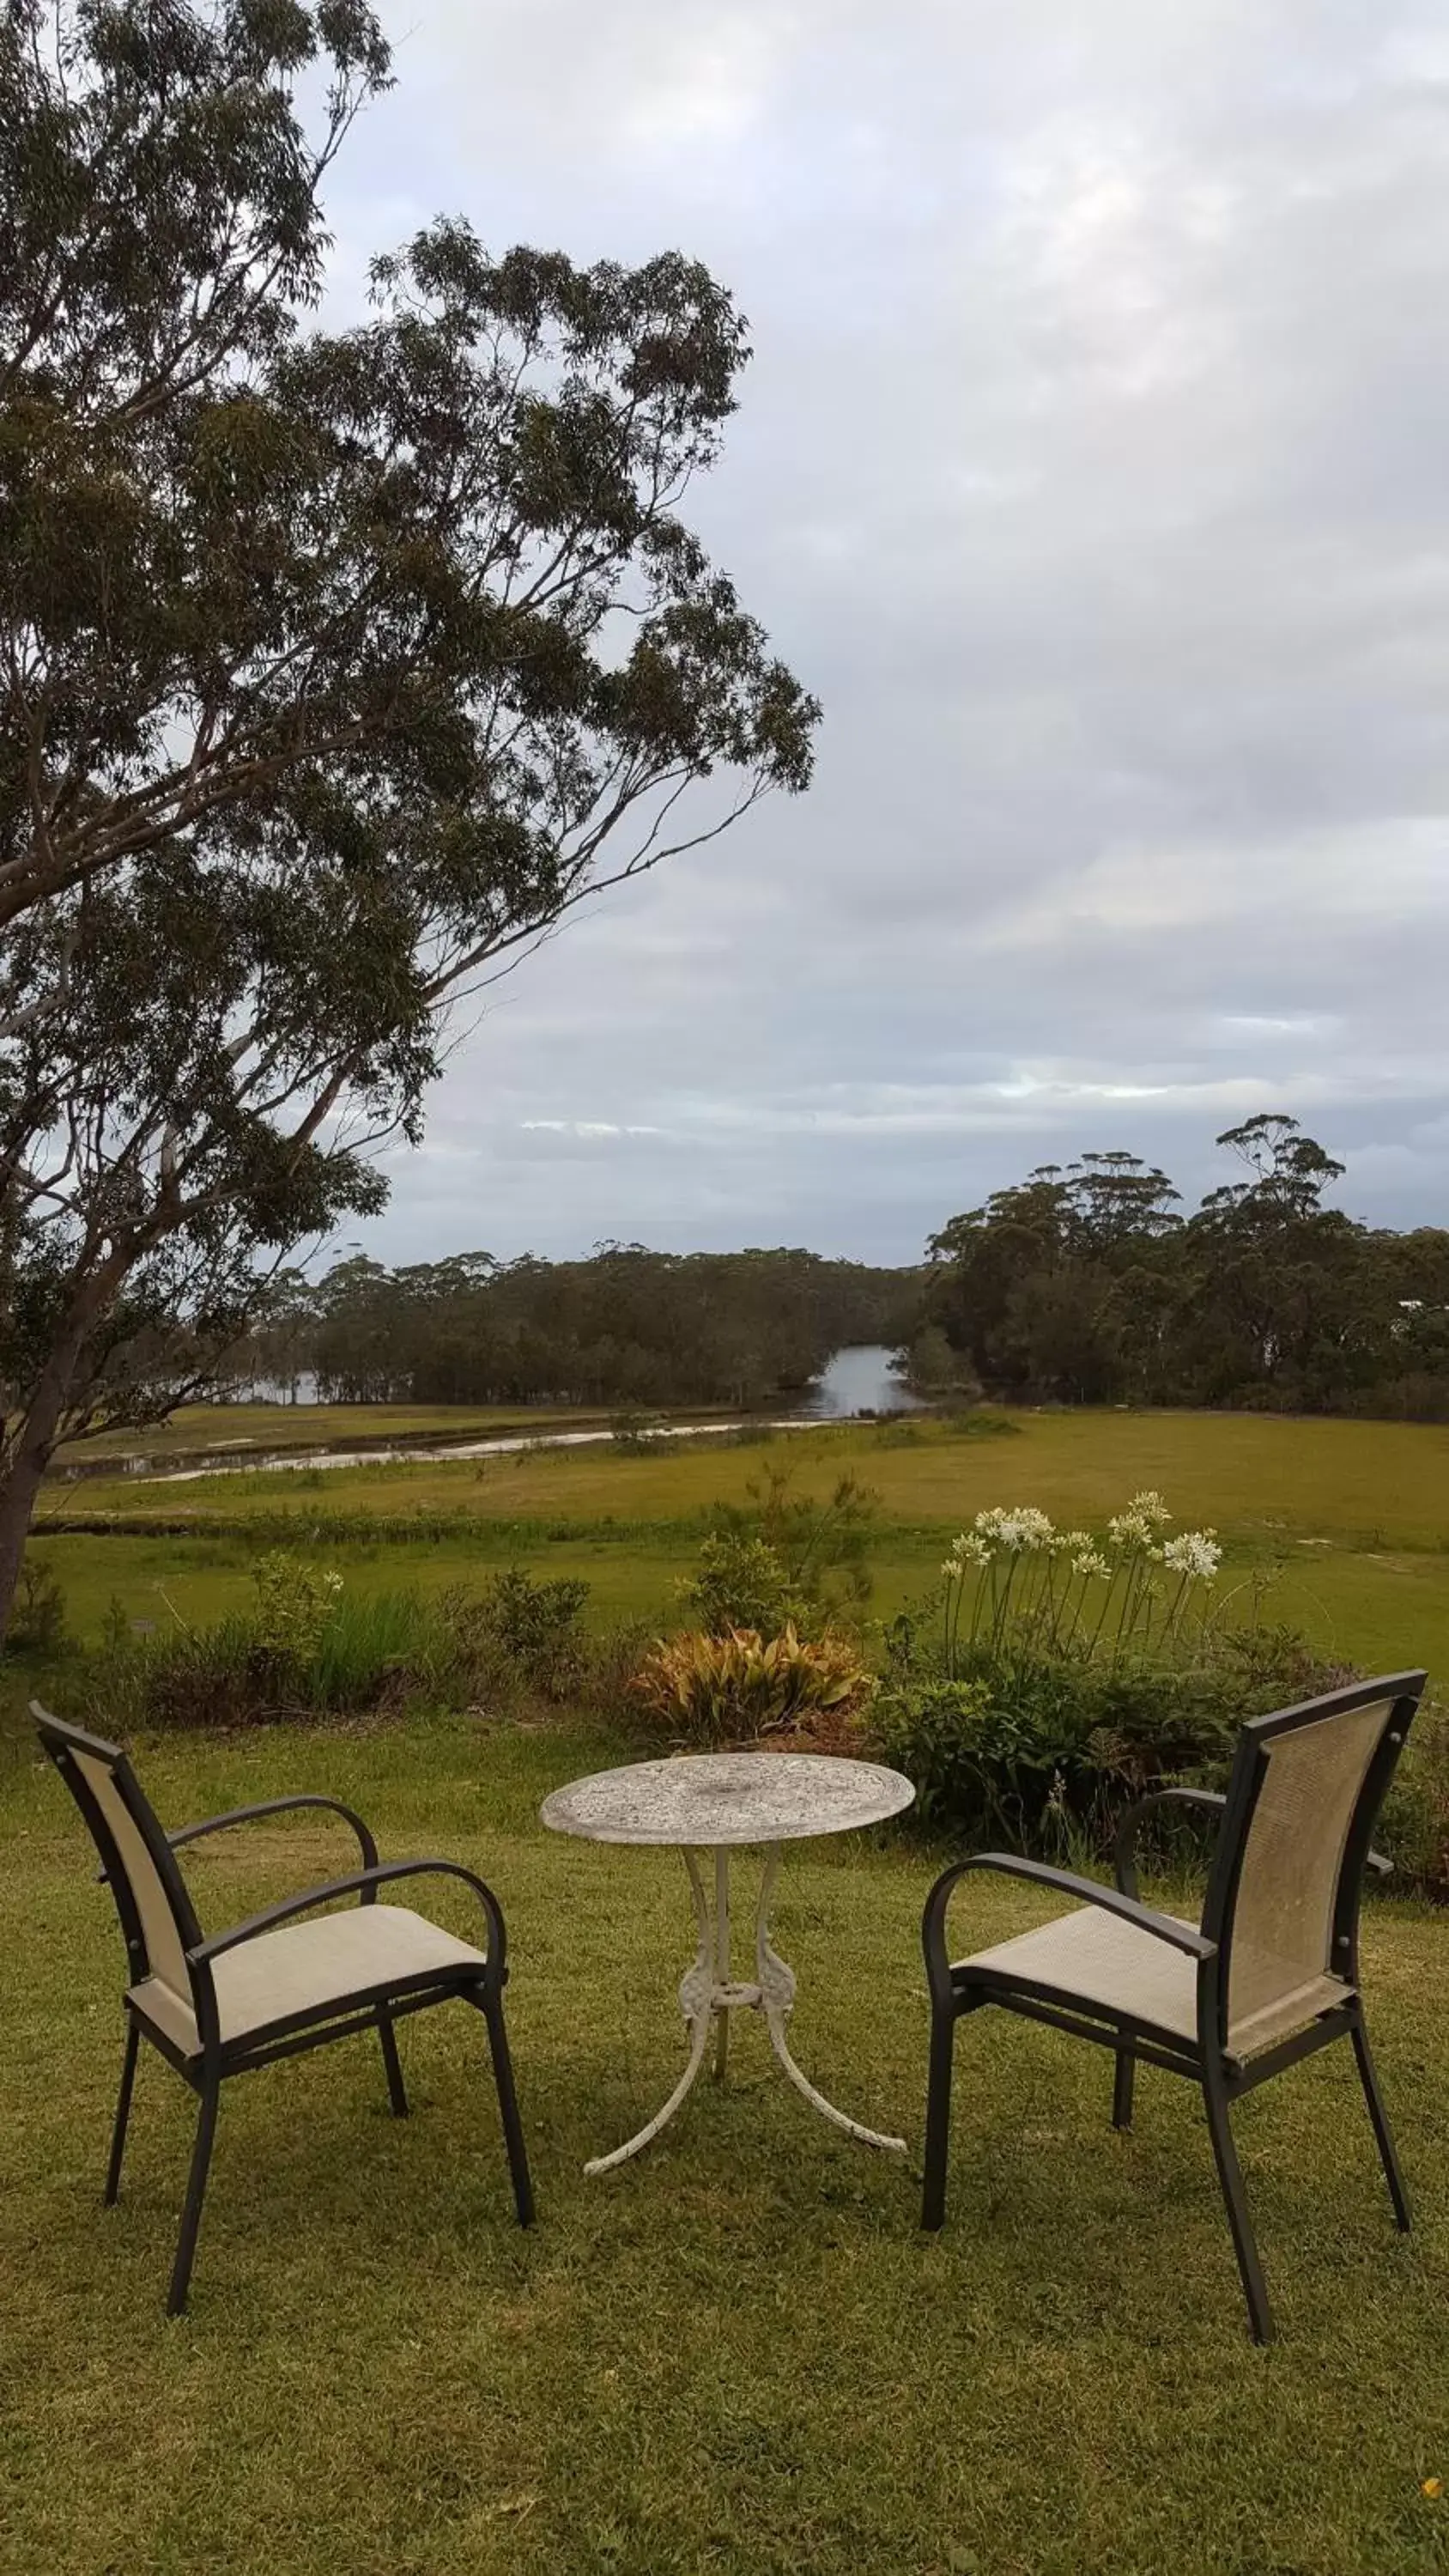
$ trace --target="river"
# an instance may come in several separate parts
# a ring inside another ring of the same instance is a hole
[[[219,1444],[218,1450],[166,1467],[141,1454],[122,1461],[97,1461],[84,1473],[122,1473],[147,1482],[177,1484],[219,1474],[364,1466],[403,1456],[417,1462],[478,1459],[520,1452],[536,1446],[573,1447],[604,1443],[615,1436],[608,1428],[567,1431],[555,1421],[533,1433],[516,1436],[458,1440],[436,1445],[399,1441],[375,1448],[266,1450],[264,1446]],[[773,1416],[770,1427],[781,1430],[806,1429],[819,1422],[846,1419],[860,1413],[902,1413],[920,1409],[920,1403],[889,1370],[891,1352],[886,1346],[856,1345],[837,1350],[817,1383],[789,1416]],[[738,1418],[728,1421],[651,1426],[642,1436],[663,1440],[725,1435],[738,1427]]]
[[[901,1413],[920,1409],[920,1402],[890,1370],[891,1350],[878,1344],[841,1347],[833,1356],[820,1380],[800,1408],[813,1419],[838,1419],[864,1412]]]

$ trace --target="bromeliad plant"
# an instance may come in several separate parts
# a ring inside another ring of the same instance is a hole
[[[986,1509],[957,1538],[944,1565],[944,1658],[947,1675],[1025,1660],[1073,1656],[1112,1663],[1174,1657],[1205,1634],[1222,1552],[1211,1527],[1166,1535],[1172,1516],[1159,1493],[1149,1490],[1136,1494],[1100,1536],[1083,1529],[1058,1530],[1044,1511],[1032,1506]]]
[[[633,1679],[631,1691],[651,1720],[666,1730],[675,1743],[707,1749],[803,1729],[818,1734],[822,1721],[841,1729],[869,1697],[874,1684],[850,1639],[834,1634],[806,1641],[789,1622],[779,1635],[766,1639],[755,1629],[731,1628],[716,1636],[694,1630],[659,1640]]]

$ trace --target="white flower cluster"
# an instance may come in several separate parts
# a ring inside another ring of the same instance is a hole
[[[995,1507],[978,1512],[970,1529],[959,1534],[941,1570],[948,1580],[962,1581],[969,1569],[982,1569],[998,1557],[1037,1554],[1066,1558],[1075,1577],[1110,1581],[1117,1571],[1108,1547],[1120,1554],[1138,1552],[1148,1563],[1187,1578],[1211,1583],[1220,1567],[1222,1551],[1213,1528],[1185,1532],[1166,1540],[1159,1535],[1172,1516],[1160,1493],[1150,1488],[1133,1496],[1122,1512],[1110,1519],[1105,1542],[1084,1529],[1058,1530],[1045,1512],[1033,1506]]]
[[[1084,1578],[1096,1577],[1107,1579],[1112,1575],[1113,1568],[1109,1559],[1099,1550],[1088,1544],[1074,1553],[1071,1559],[1071,1570],[1074,1575]]]
[[[1109,1521],[1108,1533],[1113,1544],[1119,1547],[1138,1546],[1152,1550],[1156,1531],[1172,1518],[1160,1494],[1150,1489],[1133,1496],[1124,1511]]]
[[[1222,1550],[1211,1527],[1196,1531],[1185,1531],[1165,1543],[1161,1553],[1164,1566],[1180,1575],[1207,1582],[1214,1580],[1221,1562]]]
[[[984,1566],[997,1554],[1054,1553],[1080,1536],[1085,1544],[1085,1533],[1072,1533],[1069,1541],[1056,1531],[1048,1515],[1034,1506],[993,1507],[977,1513],[971,1530],[958,1535],[942,1571],[949,1577],[960,1576],[968,1566]]]

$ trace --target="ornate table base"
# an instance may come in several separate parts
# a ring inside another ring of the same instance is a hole
[[[777,1842],[767,1849],[755,1925],[755,1982],[734,1982],[730,1975],[729,1848],[715,1848],[715,1910],[712,1924],[705,1886],[694,1850],[684,1847],[682,1854],[689,1877],[698,1930],[697,1956],[680,1983],[679,2003],[690,2031],[689,2055],[682,2076],[661,2108],[637,2134],[608,2154],[588,2161],[584,2169],[588,2175],[602,2174],[624,2163],[653,2141],[680,2108],[699,2074],[716,2024],[714,2075],[722,2080],[726,2069],[730,2012],[743,2008],[763,2011],[774,2052],[790,2081],[816,2111],[851,2137],[888,2152],[905,2154],[905,2140],[878,2133],[838,2110],[817,2091],[793,2059],[786,2040],[786,2023],[795,1999],[796,1976],[769,1944],[769,1917],[781,1848]]]

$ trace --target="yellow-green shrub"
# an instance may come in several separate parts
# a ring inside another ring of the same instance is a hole
[[[852,1641],[835,1633],[807,1642],[790,1623],[767,1642],[756,1629],[732,1628],[718,1634],[690,1630],[657,1642],[630,1686],[648,1716],[677,1742],[704,1747],[758,1739],[827,1717],[837,1724],[849,1718],[870,1694],[874,1684]]]

